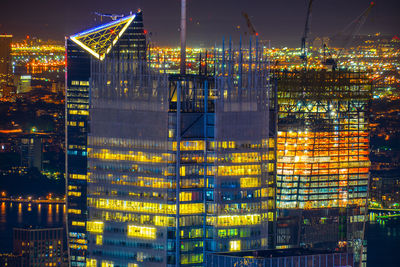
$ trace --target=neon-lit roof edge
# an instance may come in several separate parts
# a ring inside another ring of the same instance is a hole
[[[107,28],[115,24],[117,24],[124,21],[136,16],[136,13],[133,14],[125,17],[124,17],[118,20],[113,21],[105,24],[103,24],[99,26],[86,30],[82,32],[77,33],[70,36],[71,38],[73,37],[77,37],[101,30],[105,28]]]
[[[111,51],[111,48],[118,40],[123,34],[135,18],[136,17],[136,13],[133,14],[125,17],[115,21],[105,24],[99,26],[77,34],[70,36],[70,39],[74,42],[80,46],[85,50],[94,56],[98,59],[103,60],[105,56],[105,54],[101,55],[77,39],[78,37],[107,28],[113,25],[124,21],[129,19],[129,20],[121,30],[117,37],[112,41],[111,46],[109,46],[106,50],[106,54]]]

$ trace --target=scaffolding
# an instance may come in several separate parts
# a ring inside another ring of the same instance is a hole
[[[338,247],[356,246],[364,237],[364,224],[366,217],[366,207],[370,164],[369,157],[369,145],[368,108],[371,95],[371,82],[367,73],[344,71],[323,71],[310,70],[297,72],[276,72],[278,87],[278,107],[277,164],[277,205],[283,215],[291,214],[299,219],[292,226],[300,229],[297,245],[309,246]],[[286,232],[278,228],[278,232]]]

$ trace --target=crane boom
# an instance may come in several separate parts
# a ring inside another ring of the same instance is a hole
[[[258,34],[250,20],[250,19],[247,13],[246,12],[242,12],[242,16],[245,18],[247,26],[249,30],[249,34],[252,36],[257,36]]]
[[[306,68],[307,66],[307,42],[308,36],[310,29],[310,25],[312,9],[312,5],[314,0],[309,0],[307,11],[307,13],[305,25],[303,36],[301,40],[301,54],[300,58],[302,59],[304,67]]]
[[[342,52],[350,46],[353,37],[358,34],[361,28],[365,23],[368,16],[375,4],[374,2],[371,2],[368,8],[367,8],[354,20],[343,29],[342,32],[346,32],[349,29],[354,25],[353,29],[345,40],[344,44],[341,50],[338,55],[338,58]]]

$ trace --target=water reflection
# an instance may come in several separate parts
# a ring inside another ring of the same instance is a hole
[[[18,222],[19,224],[22,223],[22,214],[23,216],[22,211],[22,203],[19,203],[18,206]]]
[[[38,204],[38,222],[40,226],[42,221],[41,208],[41,204]]]
[[[55,219],[56,223],[59,223],[60,216],[59,211],[59,204],[56,204],[56,212]]]
[[[6,221],[6,203],[4,202],[2,202],[1,206],[0,219],[0,223],[5,223]]]
[[[65,223],[66,219],[66,205],[63,205],[63,220]]]
[[[53,222],[53,215],[52,208],[52,204],[49,204],[48,207],[47,218],[47,222],[48,224],[52,224]]]

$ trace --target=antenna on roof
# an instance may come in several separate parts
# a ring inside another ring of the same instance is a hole
[[[180,54],[181,52],[180,72],[182,75],[186,74],[186,0],[181,0],[181,18],[180,33],[181,45],[181,49]]]

